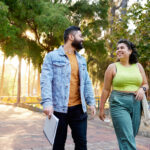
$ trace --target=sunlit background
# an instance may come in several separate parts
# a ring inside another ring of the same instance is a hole
[[[19,60],[17,56],[13,57],[6,58],[3,53],[1,49],[0,51],[0,76],[2,76],[2,69],[4,69],[4,76],[3,87],[3,91],[1,96],[17,96],[17,88],[18,70]],[[34,67],[31,62],[30,64],[24,59],[22,59],[21,76],[21,84],[22,82],[21,91],[21,96],[39,96],[40,94],[41,93],[37,93],[38,86],[38,82],[37,78],[38,74],[38,70],[34,68]],[[25,32],[29,39],[33,39],[34,41],[34,34],[28,30]]]

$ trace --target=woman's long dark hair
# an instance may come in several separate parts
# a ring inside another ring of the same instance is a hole
[[[138,54],[136,50],[136,46],[131,42],[125,39],[120,39],[117,44],[123,43],[127,45],[128,49],[132,50],[132,52],[129,58],[129,62],[130,64],[134,64],[138,62]]]

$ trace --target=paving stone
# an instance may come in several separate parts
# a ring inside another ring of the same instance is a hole
[[[43,134],[43,126],[45,119],[45,115],[41,113],[30,111],[27,109],[20,108],[12,106],[7,105],[0,105],[0,150],[52,150],[52,148],[47,140]],[[88,142],[88,150],[119,150],[118,145],[114,131],[114,129],[109,125],[99,120],[98,116],[96,116],[95,119],[88,120],[87,140]],[[150,138],[138,135],[136,138],[137,148],[137,150],[150,150]],[[68,134],[66,144],[66,150],[74,150],[74,146],[71,134],[71,131],[69,127],[68,132]],[[144,132],[149,133],[147,130]]]

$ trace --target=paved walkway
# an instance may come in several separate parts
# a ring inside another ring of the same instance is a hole
[[[46,139],[43,134],[42,130],[44,122],[45,116],[44,114],[30,111],[26,109],[11,106],[7,105],[0,105],[0,150],[51,150],[51,147]],[[105,123],[101,121],[100,121],[97,116],[94,120],[89,120],[88,123],[88,150],[119,150],[113,128],[112,128]],[[137,146],[137,150],[150,150],[150,138],[148,138],[141,136],[137,136],[136,138]],[[66,150],[73,150],[74,148],[72,139],[70,129],[68,131],[68,135],[66,147]]]

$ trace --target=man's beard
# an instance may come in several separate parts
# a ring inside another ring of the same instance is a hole
[[[72,46],[77,50],[79,50],[83,48],[83,46],[81,41],[77,41],[75,38],[73,42],[72,41]]]

